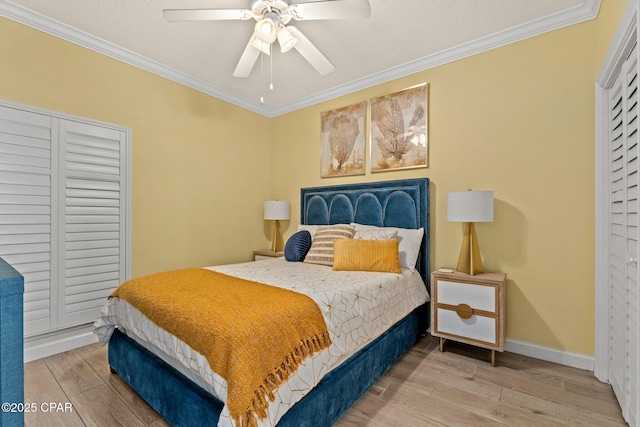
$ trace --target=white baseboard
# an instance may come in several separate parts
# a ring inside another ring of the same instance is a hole
[[[32,337],[25,338],[24,343],[24,361],[25,363],[56,354],[98,342],[97,336],[92,332],[93,324],[87,324],[79,326]]]
[[[592,371],[594,370],[594,357],[573,353],[516,340],[511,339],[507,339],[505,343],[505,351],[523,355],[572,367]]]
[[[98,342],[97,336],[92,331],[94,325],[88,324],[76,327],[33,337],[26,338],[24,344],[24,363]],[[507,339],[505,343],[505,351],[535,358],[590,371],[594,371],[594,357],[559,350],[513,339]]]
[[[595,359],[593,356],[587,356],[575,353],[567,352],[552,348],[517,340],[510,339],[506,339],[505,344],[505,351],[555,363],[584,370],[594,371]],[[429,327],[426,332],[431,333],[431,327]]]

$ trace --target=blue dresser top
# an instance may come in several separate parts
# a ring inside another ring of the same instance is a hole
[[[23,276],[4,260],[5,259],[0,258],[0,296],[16,294],[24,292],[24,283]]]

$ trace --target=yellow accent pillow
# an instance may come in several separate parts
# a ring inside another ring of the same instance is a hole
[[[393,239],[391,240],[334,240],[334,255],[333,270],[352,271],[370,271],[395,273],[399,274],[402,272],[399,259],[398,240]]]

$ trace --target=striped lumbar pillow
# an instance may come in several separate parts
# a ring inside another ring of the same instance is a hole
[[[313,242],[309,251],[304,259],[304,263],[308,263],[332,266],[334,258],[334,251],[333,244],[336,239],[352,239],[356,227],[346,224],[335,224],[337,225],[319,226],[313,238]]]

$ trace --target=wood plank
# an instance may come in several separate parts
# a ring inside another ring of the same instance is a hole
[[[523,408],[506,405],[501,401],[494,401],[483,398],[474,393],[465,392],[464,390],[444,384],[439,384],[431,394],[432,398],[451,403],[453,405],[475,413],[499,423],[514,426],[557,427],[566,425],[561,422],[546,418],[538,414],[534,411]]]
[[[390,378],[384,377],[379,379],[376,383],[374,383],[368,391],[376,396],[380,396],[386,389],[391,383],[391,382]]]
[[[383,420],[377,419],[375,415],[380,410],[380,406],[384,404],[384,402],[380,400],[377,394],[368,391],[334,424],[334,427],[357,427],[361,426],[374,427],[385,427]]]
[[[45,362],[67,396],[71,396],[98,386],[104,383],[98,374],[85,361],[76,350],[72,350],[45,358]]]
[[[549,380],[542,380],[522,372],[510,370],[506,368],[477,368],[475,375],[479,378],[497,384],[508,390],[513,390],[528,394],[528,395],[567,406],[576,409],[590,411],[596,408],[600,414],[614,419],[618,417],[620,412],[620,408],[616,401],[602,401],[596,397],[573,393],[565,390],[562,384],[560,388],[553,382]],[[496,371],[501,371],[499,376]]]
[[[109,377],[105,379],[106,383],[128,407],[145,425],[150,425],[159,420],[163,417],[151,407],[117,374],[109,374]]]
[[[25,399],[25,403],[35,403],[35,412],[24,412],[24,421],[25,427],[81,427],[85,426],[77,410],[69,399],[59,387],[56,389],[40,394],[33,398]]]
[[[419,367],[424,361],[424,356],[419,354],[407,353],[394,365],[386,373],[379,381],[388,381],[391,383],[399,383],[414,384],[425,389],[431,390],[435,386],[435,382],[427,378],[423,375],[423,370]]]
[[[108,363],[108,345],[102,346],[97,343],[93,344],[76,349],[76,350],[80,355],[97,374],[104,379],[111,375],[110,369]]]
[[[533,375],[540,376],[544,378],[552,378],[584,383],[591,387],[606,389],[610,389],[609,385],[601,382],[596,379],[592,371],[570,367],[547,361],[533,358],[513,353],[508,353],[508,357],[504,358],[502,365],[516,370],[529,372]]]
[[[45,393],[60,389],[59,385],[55,378],[45,363],[44,359],[40,359],[28,363],[24,365],[24,392],[25,402],[32,401],[35,397]]]
[[[77,394],[71,397],[73,405],[81,415],[86,426],[96,426],[96,427],[120,425],[130,427],[143,427],[144,423],[137,417],[109,386],[103,384],[88,390]]]
[[[602,383],[593,377],[591,383],[580,381],[564,380],[564,388],[566,391],[585,396],[594,397],[598,399],[607,400],[616,399],[612,387],[608,384]]]
[[[108,363],[108,346],[101,346],[97,343],[77,349],[77,351],[100,376],[103,380],[118,396],[137,416],[146,425],[151,425],[163,418],[141,398],[119,375],[111,373]]]
[[[399,414],[406,413],[419,418],[422,421],[428,421],[440,423],[447,426],[456,425],[465,425],[477,427],[495,425],[494,421],[468,410],[455,406],[451,403],[431,398],[429,393],[417,387],[405,384],[397,384],[393,383],[385,392],[383,396],[384,400],[400,408]],[[416,424],[394,424],[397,425],[424,425],[421,423]]]
[[[372,427],[385,427],[396,426],[400,427],[409,426],[440,427],[448,425],[426,417],[420,412],[412,411],[408,410],[404,407],[366,393],[366,394],[353,405],[334,425],[334,427],[359,427],[363,426]]]
[[[490,382],[475,377],[476,361],[473,359],[466,359],[455,355],[451,353],[440,353],[438,349],[434,349],[427,358],[422,359],[417,369],[408,377],[401,384],[414,385],[423,388],[429,388],[433,390],[437,384],[443,383],[475,394],[489,400],[498,401],[500,397],[501,387]],[[485,366],[488,362],[480,362]]]
[[[597,426],[601,427],[614,426],[627,426],[621,414],[615,419],[600,416],[598,408],[594,407],[590,410],[577,409],[527,394],[514,390],[504,389],[502,396],[502,402],[509,405],[522,408],[533,412],[543,417],[560,421],[567,425],[584,426]]]
[[[439,340],[437,338],[430,335],[423,335],[420,339],[409,351],[416,352],[420,352],[426,354],[430,353],[431,350],[438,347]]]

